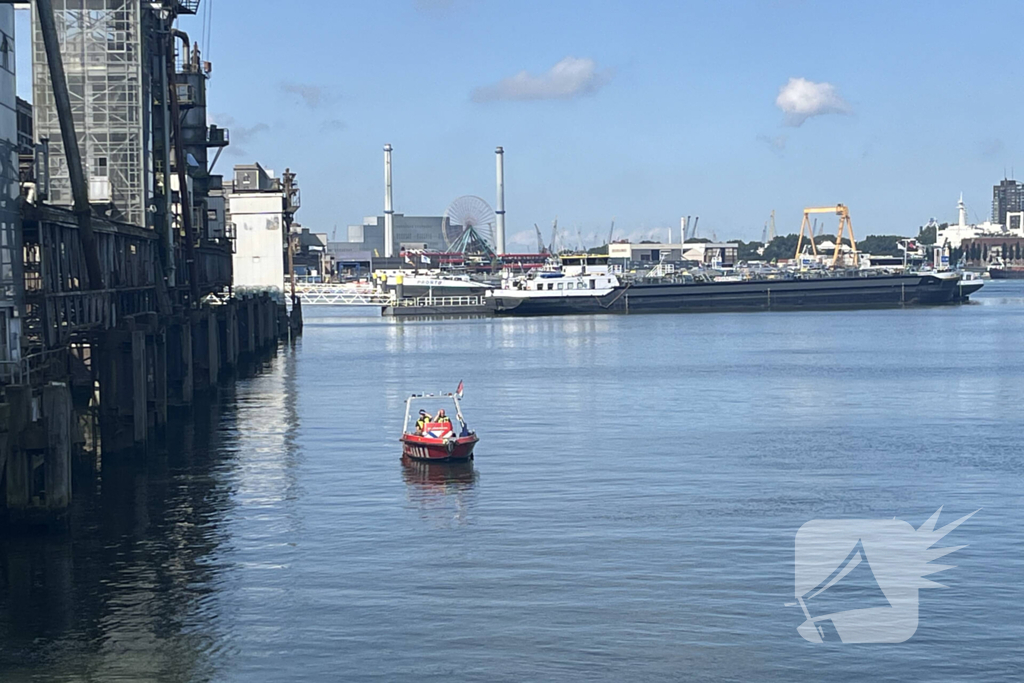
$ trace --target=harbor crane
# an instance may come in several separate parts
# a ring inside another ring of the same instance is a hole
[[[848,232],[848,238],[851,244],[852,254],[852,264],[859,267],[859,256],[856,246],[849,209],[844,205],[839,204],[829,207],[809,207],[804,209],[802,221],[794,258],[800,260],[805,232],[807,233],[814,256],[818,256],[817,248],[814,239],[814,230],[810,218],[810,214],[826,214],[833,213],[840,217],[831,267],[835,268],[839,263],[843,238]]]
[[[611,225],[609,233],[608,244],[612,243],[614,233],[615,217],[613,217],[611,221]]]
[[[548,254],[549,252],[548,248],[544,245],[543,238],[541,231],[538,225],[535,222],[535,228],[537,236],[538,252],[540,254]]]

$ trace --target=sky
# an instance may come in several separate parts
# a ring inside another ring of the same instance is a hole
[[[203,0],[199,15],[179,22],[214,64],[207,95],[211,120],[229,128],[233,142],[215,170],[229,174],[231,165],[256,161],[276,172],[295,171],[302,193],[301,224],[345,240],[346,226],[383,212],[383,144],[392,144],[395,210],[410,215],[439,215],[459,195],[477,195],[495,205],[495,146],[504,146],[508,250],[536,251],[535,223],[549,236],[553,219],[588,246],[606,242],[613,217],[616,239],[677,238],[680,216],[700,216],[697,236],[757,240],[773,209],[778,233],[797,232],[804,206],[848,205],[857,234],[914,234],[927,220],[956,221],[956,202],[962,191],[971,222],[989,217],[992,185],[1024,163],[1020,113],[1024,108],[1015,30],[1024,24],[1024,4],[1015,2],[740,2],[403,0],[368,2]],[[30,99],[28,40],[18,41],[19,92]],[[19,11],[18,37],[28,35],[28,10]]]

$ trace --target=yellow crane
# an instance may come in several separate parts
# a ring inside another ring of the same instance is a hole
[[[810,241],[814,255],[818,255],[810,220],[809,215],[816,214],[834,213],[840,217],[831,267],[835,268],[839,262],[843,237],[847,234],[852,247],[852,262],[855,267],[859,265],[859,257],[853,232],[849,209],[844,205],[839,204],[829,207],[809,207],[804,209],[800,232],[796,248],[795,259],[799,260],[801,253],[805,231]]]

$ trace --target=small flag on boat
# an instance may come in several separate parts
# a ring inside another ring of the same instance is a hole
[[[421,261],[422,263],[431,264],[431,260],[428,256],[424,255],[421,255]]]
[[[405,262],[410,265],[415,265],[414,263],[407,253],[403,254]]]
[[[461,379],[460,382],[457,388],[456,395],[457,397],[461,399],[463,395],[463,391],[464,387],[463,382]]]

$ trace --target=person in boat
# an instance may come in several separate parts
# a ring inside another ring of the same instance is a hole
[[[446,424],[450,424],[451,420],[448,418],[443,409],[439,410],[439,411],[435,420],[438,423]]]
[[[419,418],[416,423],[416,434],[422,434],[424,430],[427,423],[433,421],[433,417],[428,413],[424,410],[422,408],[419,412]]]

